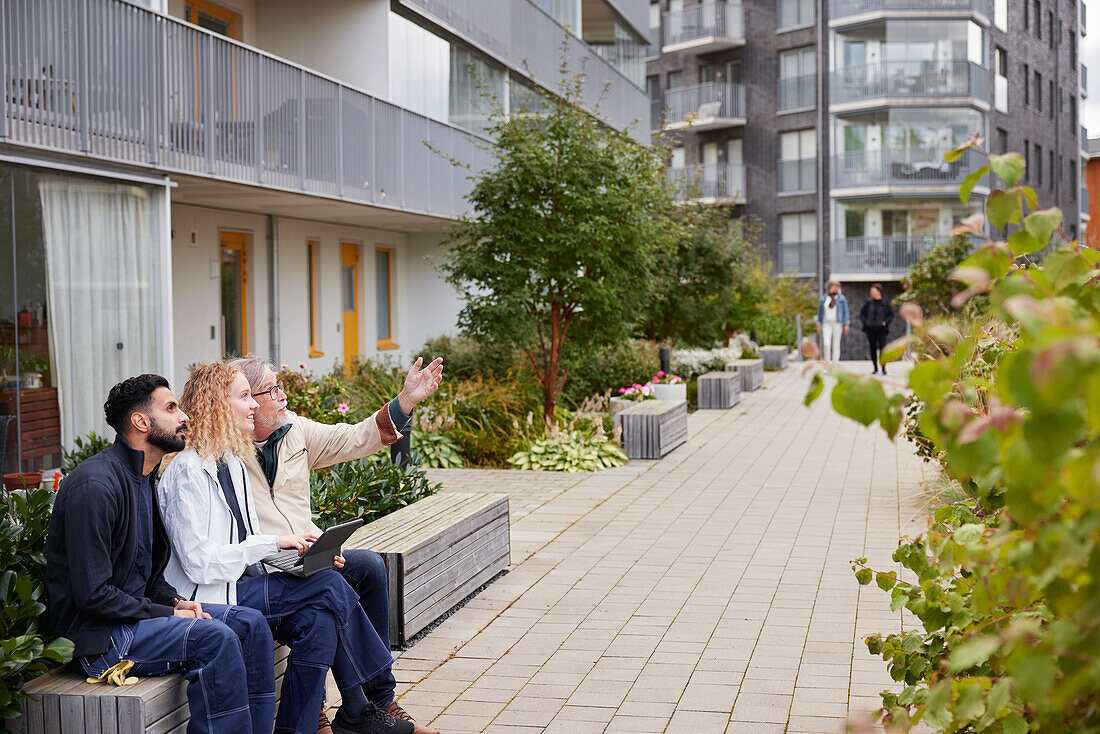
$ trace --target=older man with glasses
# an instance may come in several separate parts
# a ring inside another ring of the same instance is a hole
[[[442,378],[442,358],[437,358],[425,368],[419,358],[408,374],[400,394],[368,418],[356,424],[322,424],[288,412],[286,398],[272,365],[255,357],[245,357],[229,362],[246,376],[258,406],[254,415],[254,439],[258,461],[247,464],[261,532],[273,534],[321,533],[312,520],[309,471],[364,457],[400,440],[416,405],[436,390]],[[387,579],[384,562],[378,554],[368,550],[346,549],[343,554],[346,562],[341,572],[359,596],[361,606],[383,642],[389,645]],[[389,667],[363,686],[365,697],[392,716],[413,722],[416,734],[439,734],[436,730],[417,724],[395,701],[395,680]],[[322,711],[319,731],[327,730],[328,722]]]

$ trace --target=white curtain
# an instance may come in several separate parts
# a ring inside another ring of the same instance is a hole
[[[159,287],[163,266],[161,209],[158,197],[165,194],[156,188],[43,175],[39,184],[47,265],[48,315],[52,378],[58,390],[62,445],[70,449],[75,438],[91,430],[113,438],[105,420],[103,407],[109,388],[129,376],[157,371],[160,352],[163,299]]]

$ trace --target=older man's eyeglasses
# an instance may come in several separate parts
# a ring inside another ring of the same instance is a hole
[[[281,381],[271,388],[265,391],[253,393],[252,398],[258,398],[264,395],[268,395],[273,402],[277,402],[281,399],[286,397]]]

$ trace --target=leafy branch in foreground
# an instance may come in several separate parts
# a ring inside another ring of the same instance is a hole
[[[893,678],[905,686],[900,692],[883,692],[882,722],[905,731],[920,721],[942,732],[1100,732],[1100,461],[1100,252],[1065,237],[1058,208],[1040,209],[1034,190],[1019,183],[1025,169],[1022,155],[987,155],[988,163],[967,177],[959,192],[964,204],[980,178],[992,172],[1005,186],[989,193],[984,212],[963,219],[951,234],[981,237],[987,219],[993,231],[953,273],[963,287],[952,299],[956,309],[976,296],[989,297],[989,312],[983,321],[950,315],[925,323],[920,307],[908,303],[902,311],[914,334],[889,346],[883,361],[896,360],[911,345],[920,357],[908,376],[908,392],[887,393],[880,383],[834,371],[833,407],[866,426],[877,421],[893,440],[908,401],[917,399],[919,428],[948,474],[961,485],[968,499],[938,507],[921,537],[903,539],[892,557],[905,571],[874,571],[863,558],[853,564],[858,583],[874,583],[891,595],[892,610],[908,609],[922,622],[922,630],[866,638],[869,651],[885,659]],[[824,393],[825,380],[818,370],[806,396],[807,405]],[[947,155],[953,161],[968,149],[984,154],[976,138]],[[1032,260],[1053,238],[1061,244],[1038,265]]]

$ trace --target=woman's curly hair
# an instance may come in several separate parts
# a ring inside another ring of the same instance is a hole
[[[194,449],[201,458],[218,460],[231,453],[242,458],[250,456],[254,451],[250,436],[238,429],[229,400],[230,387],[240,371],[222,361],[197,366],[192,372],[185,386],[179,405],[190,418],[186,442],[188,448]]]

